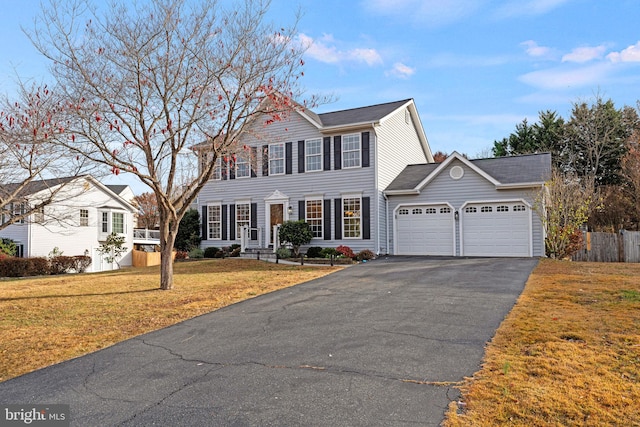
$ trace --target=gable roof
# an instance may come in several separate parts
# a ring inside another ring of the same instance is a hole
[[[498,188],[522,188],[540,186],[551,176],[551,154],[547,153],[469,160],[455,151],[444,161],[440,163],[409,165],[393,180],[385,190],[385,194],[419,194],[428,183],[432,180],[454,160],[459,160],[482,176]]]
[[[407,99],[398,101],[368,106],[338,111],[323,113],[317,115],[323,127],[338,127],[348,125],[370,123],[378,122],[382,119],[406,104],[412,101],[411,99]]]

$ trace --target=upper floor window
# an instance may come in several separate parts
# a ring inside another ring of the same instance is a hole
[[[306,200],[306,210],[305,221],[310,225],[314,238],[322,238],[323,222],[323,214],[322,210],[323,208],[321,199],[316,199],[312,200]]]
[[[305,170],[308,171],[317,171],[322,170],[322,140],[319,138],[305,141],[305,161],[306,165]]]
[[[278,143],[269,145],[269,175],[279,175],[285,173],[285,147],[284,143]]]
[[[214,169],[213,174],[213,179],[216,180],[221,180],[222,178],[222,160],[219,156],[216,160]]]
[[[86,209],[80,209],[79,220],[79,224],[81,227],[85,227],[89,225],[89,211]]]
[[[222,226],[221,215],[221,205],[210,205],[206,207],[208,212],[207,218],[208,222],[208,240],[217,240],[221,239],[221,230]]]
[[[251,176],[251,165],[248,159],[247,159],[242,156],[235,156],[236,178],[246,178]]]
[[[119,234],[125,234],[125,214],[122,212],[106,210],[100,211],[100,231],[102,235],[114,233]]]
[[[342,217],[343,222],[344,238],[361,238],[361,197],[347,197],[343,199],[343,213]]]
[[[40,224],[44,223],[45,219],[44,206],[39,206],[41,207],[37,208],[33,211],[34,215],[34,222]]]
[[[112,231],[113,233],[122,234],[124,233],[124,214],[119,212],[113,212],[112,215]]]
[[[342,168],[346,168],[361,167],[361,145],[360,134],[351,134],[349,135],[344,135],[342,138]]]

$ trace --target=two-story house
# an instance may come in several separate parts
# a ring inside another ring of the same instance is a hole
[[[314,237],[309,246],[334,247],[345,244],[355,251],[368,249],[376,253],[389,253],[388,204],[383,191],[408,164],[433,162],[432,154],[413,99],[406,100],[322,114],[317,114],[307,109],[293,112],[283,120],[265,126],[264,121],[254,120],[249,129],[241,135],[237,145],[244,148],[242,153],[234,153],[219,159],[214,178],[204,187],[198,197],[202,224],[202,247],[221,247],[240,242],[243,227],[249,227],[249,246],[273,247],[275,241],[274,226],[288,220],[304,219],[311,226]]]
[[[117,186],[112,189],[90,176],[79,176],[66,178],[32,181],[21,194],[21,203],[14,203],[13,208],[18,212],[24,202],[35,206],[40,201],[52,198],[51,202],[27,217],[0,230],[0,237],[12,239],[18,247],[20,257],[46,257],[56,248],[65,255],[88,255],[92,257],[92,264],[86,271],[93,272],[114,269],[115,265],[106,261],[96,250],[112,231],[125,237],[125,245],[127,251],[119,261],[120,266],[130,266],[132,262],[133,235],[135,207],[117,193],[127,196],[131,193],[129,187]],[[4,222],[8,222],[9,218],[5,215],[0,219]]]

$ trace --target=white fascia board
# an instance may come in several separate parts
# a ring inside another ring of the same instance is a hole
[[[391,190],[382,192],[387,196],[400,195],[416,195],[420,194],[420,190],[416,189],[412,189],[408,190]]]
[[[498,185],[497,184],[496,189],[515,189],[532,188],[536,188],[544,186],[544,182],[530,182],[528,183],[522,183],[504,184]]]
[[[339,131],[354,131],[354,130],[370,128],[378,126],[379,122],[368,122],[352,123],[343,125],[339,125],[328,127],[324,127],[319,130],[323,134],[335,133]]]

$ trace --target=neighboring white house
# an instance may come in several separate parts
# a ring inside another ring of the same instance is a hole
[[[539,218],[532,209],[534,197],[550,174],[551,159],[549,154],[468,161],[456,152],[439,165],[435,163],[413,99],[320,114],[305,109],[292,113],[285,120],[267,125],[265,120],[254,120],[250,129],[239,137],[240,152],[218,158],[214,176],[203,188],[198,198],[202,224],[202,247],[222,247],[241,242],[241,233],[248,228],[250,233],[242,241],[246,247],[274,248],[274,226],[288,220],[302,219],[311,225],[315,237],[308,246],[334,247],[345,244],[357,252],[366,248],[378,254],[472,256],[544,256],[544,238]],[[206,152],[200,152],[200,163],[210,161]]]
[[[112,231],[125,237],[126,252],[119,261],[120,266],[131,266],[132,258],[135,207],[108,187],[90,176],[81,176],[56,180],[36,181],[32,182],[22,196],[26,203],[34,204],[58,186],[65,185],[56,194],[54,201],[22,221],[10,225],[0,231],[0,237],[9,238],[17,243],[19,250],[19,256],[27,257],[46,256],[56,248],[67,256],[86,255],[92,256],[92,265],[86,270],[96,272],[116,268],[115,264],[109,263],[96,251]],[[120,194],[128,194],[127,189],[118,187]],[[8,218],[2,217],[1,221],[6,222]],[[15,209],[20,209],[16,203]]]

